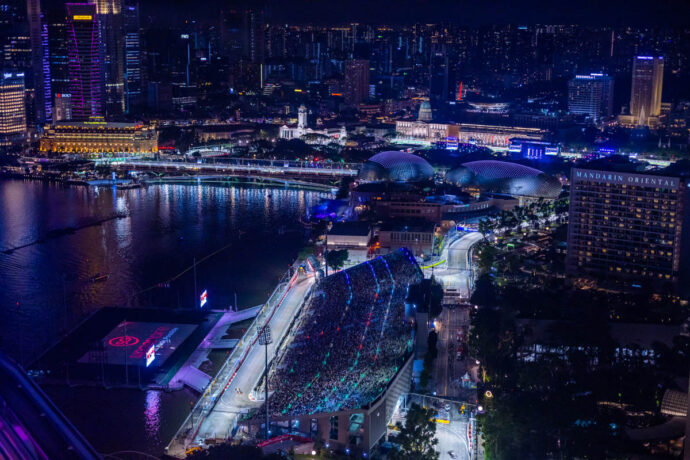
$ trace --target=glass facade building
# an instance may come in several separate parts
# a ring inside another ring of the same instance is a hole
[[[95,4],[77,3],[67,3],[68,52],[69,66],[69,86],[72,99],[72,116],[74,120],[98,119],[105,117],[105,66],[104,55],[105,48]]]

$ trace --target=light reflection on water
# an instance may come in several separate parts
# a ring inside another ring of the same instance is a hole
[[[25,364],[30,362],[65,330],[87,314],[105,306],[152,306],[168,308],[188,308],[195,299],[191,272],[165,288],[155,288],[142,295],[133,294],[169,279],[191,265],[193,257],[199,258],[231,243],[229,248],[198,266],[197,275],[200,288],[209,290],[211,308],[224,308],[233,303],[235,291],[241,306],[254,306],[264,301],[278,277],[297,254],[304,240],[304,229],[298,220],[326,194],[294,190],[210,187],[193,185],[164,185],[125,191],[103,188],[93,189],[19,180],[0,180],[0,349]],[[159,454],[189,411],[189,403],[196,397],[188,391],[168,393],[57,387],[48,389],[55,402],[101,452],[132,449]],[[82,225],[111,216],[116,212],[127,212],[128,216],[60,235],[7,254],[1,251],[44,238],[52,230]],[[105,283],[90,283],[88,278],[99,272],[111,274]],[[111,420],[110,429],[102,431],[103,420]]]
[[[146,392],[146,408],[144,412],[147,436],[151,439],[156,439],[158,436],[160,428],[160,392],[151,390]]]

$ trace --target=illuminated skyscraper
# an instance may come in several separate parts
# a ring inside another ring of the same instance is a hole
[[[430,77],[429,82],[429,95],[431,104],[435,108],[444,103],[449,99],[449,89],[455,86],[450,83],[449,62],[448,57],[444,51],[433,53],[430,59],[429,73]]]
[[[100,32],[104,47],[103,54],[103,61],[105,76],[105,100],[106,112],[110,117],[122,114],[125,109],[125,100],[124,63],[125,45],[123,23],[122,0],[91,0],[96,6],[96,12],[101,30]]]
[[[344,99],[347,104],[356,105],[366,100],[369,93],[369,61],[362,59],[348,60],[345,67],[344,84]]]
[[[51,96],[50,100],[56,103],[56,94],[69,94],[70,90],[69,81],[69,58],[68,53],[69,37],[67,24],[66,11],[64,4],[54,4],[50,5],[44,5],[46,23],[48,38],[48,64],[50,71],[50,86]],[[52,121],[56,121],[55,115]]]
[[[265,31],[264,14],[263,10],[259,9],[247,8],[244,13],[242,28],[242,39],[243,55],[253,63],[262,63],[264,59],[265,36],[264,35]]]
[[[101,118],[105,116],[104,92],[105,88],[104,43],[102,39],[101,30],[97,15],[96,5],[83,3],[68,3],[67,8],[69,75],[69,83],[72,100],[72,112],[74,120],[87,120],[91,118]]]
[[[632,123],[639,126],[648,126],[654,123],[655,118],[660,115],[664,64],[663,57],[657,56],[636,56],[633,61],[633,68],[631,97],[630,104],[630,113],[632,117]]]
[[[37,122],[40,123],[50,122],[52,118],[52,113],[50,75],[48,38],[48,28],[42,12],[40,0],[27,0],[27,17],[29,24],[29,28],[32,58],[31,75],[32,86],[34,90],[34,99]]]
[[[125,83],[125,113],[131,113],[135,109],[142,104],[142,69],[141,42],[139,12],[139,6],[138,2],[125,3],[123,11],[123,18],[125,37],[125,75],[124,79]]]
[[[22,142],[26,137],[27,126],[26,125],[26,115],[24,95],[25,91],[24,78],[24,73],[19,73],[5,72],[0,77],[0,146],[6,146]]]
[[[56,93],[54,100],[53,111],[54,121],[68,121],[72,120],[72,101],[71,94],[67,93]]]
[[[604,118],[612,115],[613,109],[613,79],[605,74],[593,74],[586,75],[577,75],[568,82],[568,108],[571,113],[588,115],[593,120],[597,122]]]

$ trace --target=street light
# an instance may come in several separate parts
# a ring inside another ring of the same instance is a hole
[[[272,343],[272,339],[271,328],[267,323],[259,333],[258,340],[260,345],[265,346],[265,372],[264,376],[265,390],[266,424],[266,432],[265,436],[266,440],[269,439],[269,412],[268,389],[268,345]]]
[[[327,261],[328,253],[328,233],[332,228],[333,224],[329,221],[326,227],[325,238],[324,260],[325,264],[325,276],[328,277],[328,259]]]

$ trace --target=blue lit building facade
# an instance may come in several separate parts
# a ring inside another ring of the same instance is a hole
[[[613,78],[605,74],[597,73],[593,73],[588,75],[577,75],[568,82],[568,108],[571,113],[587,115],[593,121],[597,123],[613,114],[613,96],[614,82]]]

